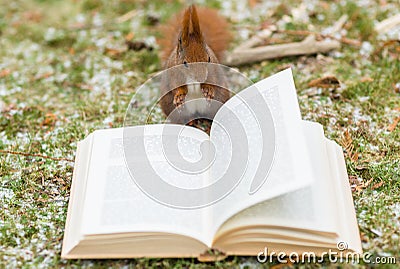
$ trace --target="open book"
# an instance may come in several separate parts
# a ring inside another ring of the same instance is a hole
[[[227,255],[256,255],[267,247],[269,251],[292,253],[314,252],[317,256],[330,249],[337,252],[337,244],[342,241],[346,247],[340,250],[362,253],[361,243],[342,150],[336,143],[325,138],[322,126],[316,123],[302,121],[291,70],[287,69],[255,84],[237,94],[221,107],[215,116],[210,136],[198,129],[188,126],[169,124],[157,124],[95,131],[82,141],[78,145],[62,250],[62,258],[196,257],[201,257],[210,249],[215,249]],[[190,173],[190,164],[200,166],[205,163],[210,164],[194,173]],[[189,169],[180,169],[189,164]]]

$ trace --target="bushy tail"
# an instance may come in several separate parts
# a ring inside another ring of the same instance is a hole
[[[228,47],[232,37],[228,29],[229,25],[225,18],[219,15],[217,11],[206,7],[196,7],[198,17],[201,31],[205,41],[220,61],[223,56],[223,53]],[[180,31],[182,30],[183,21],[186,15],[187,18],[188,10],[184,10],[177,14],[163,25],[159,27],[159,31],[162,36],[157,40],[161,50],[161,57],[163,61],[166,61],[173,50],[176,49]]]

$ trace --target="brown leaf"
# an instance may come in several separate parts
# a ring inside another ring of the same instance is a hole
[[[372,82],[375,80],[373,78],[369,77],[363,77],[362,79],[361,77],[361,82]]]
[[[105,54],[107,54],[109,56],[118,56],[125,52],[125,50],[110,48],[105,48]]]
[[[370,184],[373,180],[373,178],[370,178],[368,181],[362,184],[364,188],[369,186]]]
[[[252,9],[253,8],[259,3],[260,3],[260,0],[248,0],[249,5]]]
[[[134,37],[134,33],[132,32],[130,32],[125,36],[125,40],[128,41],[132,40]]]
[[[388,58],[399,59],[400,41],[400,40],[395,39],[397,40],[389,40],[385,42],[379,47],[374,51],[374,57],[381,57]]]
[[[348,130],[346,129],[343,134],[340,142],[343,147],[347,153],[347,154],[352,153],[352,151],[354,147],[352,144],[353,140]]]
[[[355,168],[358,170],[364,170],[368,168],[368,165],[357,165]]]
[[[352,190],[357,192],[357,194],[360,194],[362,192],[363,188],[362,186],[356,186],[354,190]]]
[[[341,138],[340,143],[344,149],[345,151],[345,155],[353,162],[357,162],[359,158],[359,153],[355,151],[355,147],[353,141],[353,140],[348,130],[346,129]]]
[[[5,70],[1,70],[0,73],[0,78],[2,78],[7,76],[12,73],[11,72],[9,69],[3,69]]]
[[[365,233],[361,232],[360,233],[360,237],[361,241],[365,243],[368,242],[368,238]]]
[[[34,81],[44,79],[49,77],[54,74],[52,73],[54,72],[49,71],[51,72],[47,72],[43,74],[37,75],[32,79]]]
[[[43,17],[41,13],[37,11],[27,11],[23,13],[23,15],[24,19],[30,21],[38,23],[41,22]]]
[[[374,190],[381,187],[382,186],[384,182],[382,180],[378,183],[374,184],[371,188],[373,190]]]
[[[396,117],[398,118],[395,118],[394,122],[387,127],[387,130],[390,132],[394,131],[394,130],[398,124],[400,120],[400,117]]]
[[[350,158],[353,162],[357,162],[359,158],[359,156],[358,152],[356,152],[350,156]]]
[[[336,77],[332,76],[326,76],[326,77],[315,79],[309,82],[308,85],[310,87],[331,88],[338,88],[340,87],[340,83],[339,81]]]
[[[57,119],[57,116],[56,115],[51,113],[47,113],[45,116],[45,118],[41,124],[43,126],[53,126],[55,123]]]
[[[89,91],[93,90],[93,86],[92,86],[88,84],[78,83],[80,84],[75,85],[78,87],[82,89],[83,90],[89,90]]]
[[[361,181],[361,182],[357,180],[354,185],[356,186],[352,189],[353,193],[355,191],[358,193],[356,194],[360,194],[364,189],[368,187],[373,180],[373,178],[370,178],[368,181],[364,182]]]

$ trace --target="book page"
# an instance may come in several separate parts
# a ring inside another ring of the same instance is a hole
[[[211,169],[211,180],[216,180],[227,175],[233,175],[232,180],[239,180],[238,186],[230,194],[213,206],[211,218],[214,224],[214,231],[231,216],[246,208],[258,203],[303,187],[310,184],[313,178],[312,169],[309,159],[309,152],[306,146],[306,141],[303,133],[299,107],[291,70],[288,69],[261,81],[244,90],[229,100],[218,112],[214,119],[211,134],[211,140],[216,148],[215,162]],[[234,155],[240,155],[241,159]]]
[[[83,202],[85,197],[84,195],[86,190],[85,187],[86,187],[85,180],[87,176],[87,171],[90,160],[92,145],[92,141],[93,135],[91,134],[83,140],[78,143],[77,147],[77,151],[75,159],[75,165],[74,169],[71,190],[71,195],[69,201],[68,208],[68,212],[66,220],[66,226],[64,234],[63,244],[62,251],[62,255],[67,253],[81,240],[81,236],[80,231],[82,223],[83,211],[81,206]]]
[[[329,155],[333,170],[332,168],[333,177],[336,179],[333,183],[332,189],[336,193],[334,202],[336,211],[339,216],[337,221],[340,228],[340,236],[338,241],[345,242],[349,250],[354,250],[355,252],[362,253],[362,249],[360,237],[360,232],[357,223],[356,214],[352,197],[351,189],[349,184],[347,171],[342,149],[338,144],[333,141],[326,139],[327,148],[334,154]]]
[[[162,137],[164,125],[147,125],[133,127],[95,131],[93,135],[93,147],[89,172],[86,198],[84,203],[83,224],[82,233],[86,235],[131,232],[159,232],[180,234],[201,240],[209,233],[207,219],[204,215],[208,213],[208,208],[189,209],[175,208],[162,203],[165,197],[174,197],[174,193],[161,193],[164,197],[159,197],[153,193],[146,193],[144,180],[150,182],[158,178],[164,180],[156,184],[171,186],[173,185],[183,189],[200,188],[208,185],[208,170],[201,173],[187,174],[171,166],[166,157],[162,143]],[[178,152],[186,161],[195,162],[201,159],[200,146],[205,141],[209,141],[208,135],[197,129],[190,127],[178,125],[168,125],[171,131],[181,135],[177,138]],[[135,154],[135,150],[141,146],[145,146],[145,154]],[[191,197],[175,197],[179,199]],[[145,166],[151,164],[151,168]],[[128,150],[123,149],[128,146]],[[176,157],[172,153],[172,158]]]
[[[270,200],[265,201],[248,208],[237,214],[224,223],[217,233],[220,235],[230,230],[238,228],[244,229],[246,227],[258,225],[263,226],[276,226],[330,233],[338,233],[340,224],[336,206],[337,202],[337,195],[333,190],[334,185],[333,182],[336,178],[332,175],[330,159],[337,156],[329,156],[331,152],[327,150],[323,129],[320,124],[303,121],[303,130],[306,135],[307,140],[307,144],[310,150],[311,161],[313,165],[313,177],[317,179],[312,184],[289,193],[284,194]]]

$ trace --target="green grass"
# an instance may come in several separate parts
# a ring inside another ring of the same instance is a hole
[[[124,51],[116,55],[108,55],[106,48],[125,49],[124,36],[133,31],[135,40],[144,40],[154,45],[148,38],[157,35],[156,30],[145,21],[148,14],[156,14],[163,21],[182,6],[179,0],[167,6],[163,1],[72,1],[35,0],[0,1],[0,149],[74,159],[77,142],[97,128],[122,127],[126,109],[135,89],[161,68],[157,55],[158,50]],[[306,30],[311,22],[314,26],[313,31],[319,32],[330,26],[344,13],[350,15],[345,27],[348,37],[364,41],[362,48],[344,44],[340,50],[323,56],[291,57],[240,67],[240,71],[256,81],[279,71],[290,64],[293,69],[303,118],[322,123],[326,136],[342,144],[344,131],[348,130],[358,159],[350,158],[352,154],[345,154],[349,176],[358,178],[364,183],[372,179],[369,185],[353,194],[364,250],[379,255],[399,256],[400,204],[400,123],[392,132],[387,129],[400,114],[399,84],[400,78],[399,44],[383,47],[383,37],[373,31],[373,22],[395,14],[400,10],[399,1],[387,1],[387,8],[380,7],[381,1],[363,1],[367,6],[359,6],[358,1],[339,1],[317,2],[308,9],[309,22],[293,20],[287,23],[283,29]],[[255,258],[243,257],[231,257],[221,262],[204,264],[192,259],[79,260],[67,261],[60,258],[61,245],[74,163],[17,155],[0,153],[0,268],[33,267],[90,267],[103,268],[125,266],[129,268],[158,267],[193,268],[252,268],[258,265]],[[277,24],[291,14],[291,9],[299,2],[293,0],[291,4],[270,3],[249,13],[225,7],[223,1],[212,1],[209,5],[222,8],[226,13],[233,12],[232,30],[248,29],[252,33],[265,19]],[[343,88],[333,91],[324,88],[312,94],[307,82],[327,74],[335,75],[341,82]],[[139,13],[129,21],[117,24],[114,19],[135,8]],[[277,36],[288,41],[299,40],[299,36]],[[234,44],[240,43],[244,37],[236,36]],[[265,18],[267,6],[272,17]],[[303,267],[319,267],[316,265],[303,265]],[[322,266],[336,266],[326,263]]]

